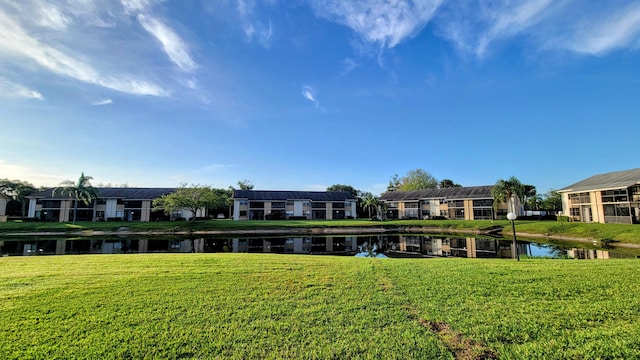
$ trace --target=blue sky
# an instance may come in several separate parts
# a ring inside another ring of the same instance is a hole
[[[465,186],[490,184],[513,175],[542,192],[563,187],[597,173],[637,168],[640,79],[640,1],[533,0],[525,1],[367,0],[352,2],[338,0],[92,1],[1,0],[0,5],[0,178],[27,180],[39,186],[55,186],[65,179],[75,180],[81,172],[94,177],[93,185],[175,186],[182,182],[227,187],[247,178],[259,189],[321,190],[337,182],[378,194],[384,191],[391,176],[421,167],[439,179],[449,178]]]

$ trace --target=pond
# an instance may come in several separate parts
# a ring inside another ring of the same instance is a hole
[[[214,236],[104,236],[78,237],[70,238],[50,236],[3,238],[0,242],[0,255],[7,256],[94,254],[164,253],[214,253],[218,252],[335,255],[352,256],[365,253],[382,254],[387,257],[414,257],[511,258],[512,240],[486,237],[477,237],[466,235],[400,234],[390,235],[379,235],[303,236],[299,235],[283,236],[230,236],[226,237]],[[640,250],[622,249],[602,244],[568,243],[560,242],[548,243],[525,241],[518,241],[517,248],[520,256],[527,256],[559,258],[598,259],[640,257]]]

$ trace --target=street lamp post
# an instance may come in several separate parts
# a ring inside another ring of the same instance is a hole
[[[510,212],[507,215],[507,219],[511,221],[512,226],[513,238],[513,247],[512,254],[513,258],[516,258],[518,262],[519,260],[519,255],[517,247],[517,240],[515,226],[515,225],[514,221],[517,217],[516,213]]]
[[[560,218],[561,223],[561,227],[563,227],[563,213],[562,211],[558,211],[558,215]]]

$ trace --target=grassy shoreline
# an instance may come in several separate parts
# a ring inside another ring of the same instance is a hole
[[[479,233],[484,229],[494,226],[503,226],[502,233],[506,236],[511,236],[510,222],[505,220],[490,221],[486,220],[467,221],[461,220],[398,220],[382,222],[363,220],[305,221],[301,220],[287,221],[241,221],[237,222],[226,220],[204,220],[193,223],[189,222],[79,222],[76,224],[60,223],[14,222],[0,223],[0,236],[39,233],[118,232],[124,229],[131,233],[154,233],[161,234],[184,233],[211,233],[266,232],[271,231],[313,233],[351,231],[363,231],[378,232],[389,231],[412,232],[438,232]],[[525,220],[516,222],[516,234],[553,238],[590,241],[594,240],[611,239],[621,243],[640,245],[640,226],[624,224],[575,223],[548,221],[538,221]]]
[[[367,259],[348,257],[253,254],[140,254],[136,255],[33,257],[10,257],[0,259],[4,271],[0,272],[0,357],[4,359],[51,358],[329,358],[449,359],[504,358],[517,359],[640,358],[640,301],[636,260],[585,261],[526,259],[519,262],[485,259]]]

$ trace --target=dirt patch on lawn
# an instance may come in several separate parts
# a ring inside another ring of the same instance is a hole
[[[498,359],[498,355],[491,349],[486,346],[471,339],[465,337],[460,333],[451,328],[449,324],[442,322],[437,322],[426,320],[420,317],[414,308],[406,307],[410,318],[418,322],[420,325],[434,333],[447,347],[456,359],[463,360],[477,360]]]

